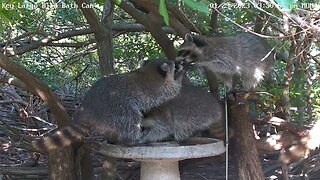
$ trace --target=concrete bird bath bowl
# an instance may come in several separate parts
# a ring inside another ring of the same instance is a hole
[[[141,162],[141,169],[140,180],[180,180],[179,166],[178,161],[186,159],[200,158],[207,157],[216,156],[221,154],[225,152],[225,149],[223,141],[217,139],[196,137],[197,138],[191,138],[183,142],[164,142],[148,144],[148,145],[128,147],[119,145],[109,144],[105,142],[102,145],[101,151],[104,155],[117,158],[124,159],[131,159],[136,160]]]

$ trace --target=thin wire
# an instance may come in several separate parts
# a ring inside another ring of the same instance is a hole
[[[225,156],[226,165],[225,170],[226,168],[225,174],[226,172],[226,180],[228,180],[228,161],[229,149],[228,151],[229,143],[228,126],[228,118],[227,101],[227,89],[225,84],[224,86],[224,97],[225,113],[225,145],[226,149],[225,154],[226,158]]]

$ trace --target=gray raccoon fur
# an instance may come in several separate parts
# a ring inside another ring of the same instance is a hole
[[[150,111],[146,113],[145,117],[142,122],[142,126],[144,130],[140,143],[155,142],[159,141],[168,140],[173,137],[173,139],[177,141],[181,141],[193,135],[198,132],[205,130],[212,126],[223,124],[222,122],[223,114],[223,109],[219,101],[212,96],[212,95],[202,88],[189,85],[182,86],[181,94],[172,100],[166,103],[159,107],[155,108]]]
[[[271,70],[274,59],[272,50],[263,39],[250,33],[239,33],[233,36],[215,37],[204,37],[188,34],[185,37],[185,41],[180,47],[176,61],[180,62],[182,61],[188,63],[194,63],[199,67],[206,67],[210,70],[215,73],[218,78],[228,87],[228,90],[232,90],[241,79],[244,90],[251,90],[256,88],[265,75]]]
[[[180,93],[183,74],[182,65],[175,65],[173,61],[163,60],[154,60],[152,61],[146,61],[142,67],[132,72],[102,78],[96,82],[86,94],[81,108],[75,113],[70,125],[50,136],[37,140],[33,141],[33,145],[37,150],[45,152],[56,148],[63,147],[83,139],[85,135],[92,131],[98,134],[105,136],[108,141],[132,145],[141,137],[141,132],[140,124],[143,117],[143,112],[147,111],[164,103],[174,98]]]

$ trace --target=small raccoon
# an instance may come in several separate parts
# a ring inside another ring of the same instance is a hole
[[[74,115],[70,125],[57,132],[53,135],[37,140],[33,141],[33,147],[40,151],[44,152],[61,147],[63,147],[75,142],[81,141],[85,135],[92,131],[105,136],[107,141],[132,145],[140,138],[141,134],[140,123],[143,117],[143,112],[147,111],[164,103],[174,98],[180,93],[183,74],[184,71],[181,65],[176,65],[173,61],[165,60],[154,60],[152,61],[146,61],[142,67],[132,72],[105,77],[96,82],[86,94],[82,106]]]
[[[198,132],[205,130],[212,126],[216,124],[221,124],[223,116],[223,110],[222,106],[218,100],[214,98],[210,93],[201,88],[189,85],[182,86],[181,94],[172,100],[166,103],[159,107],[153,109],[145,114],[145,117],[142,122],[143,131],[143,135],[139,142],[142,143],[154,142],[168,140],[172,138],[177,141],[181,141],[189,137],[194,135]]]
[[[199,67],[206,67],[210,70],[215,73],[218,78],[227,86],[229,91],[234,89],[236,84],[241,80],[243,83],[243,90],[251,90],[255,88],[267,73],[271,70],[274,59],[272,50],[263,39],[250,33],[239,33],[233,36],[219,37],[203,37],[187,34],[184,42],[181,46],[176,61],[180,63],[183,62],[188,64],[190,63],[194,63]]]

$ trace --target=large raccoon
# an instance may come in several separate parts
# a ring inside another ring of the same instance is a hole
[[[243,90],[251,90],[255,88],[263,78],[265,74],[271,70],[274,59],[272,50],[263,39],[250,33],[239,33],[233,36],[217,37],[204,37],[188,34],[185,37],[185,41],[181,46],[176,61],[180,62],[193,63],[200,67],[206,67],[210,70],[215,73],[218,78],[227,86],[229,91],[233,89],[240,79],[243,83]]]
[[[207,129],[212,126],[214,126],[217,124],[222,124],[223,113],[223,109],[219,101],[213,97],[210,93],[201,88],[189,85],[184,85],[179,96],[168,102],[159,107],[153,109],[145,114],[145,117],[142,122],[143,131],[143,135],[139,142],[141,143],[152,142],[167,140],[171,138],[177,141],[181,141],[197,133]]]
[[[68,145],[74,142],[81,141],[85,135],[92,131],[98,134],[105,136],[107,141],[115,142],[124,144],[133,145],[140,137],[141,133],[140,123],[143,117],[143,113],[168,101],[175,97],[180,93],[183,70],[181,65],[175,65],[173,61],[165,60],[154,60],[152,61],[146,61],[142,67],[132,72],[105,77],[96,82],[86,94],[81,108],[74,115],[70,125],[57,132],[53,135],[37,140],[33,141],[33,146],[40,151],[47,151]]]

